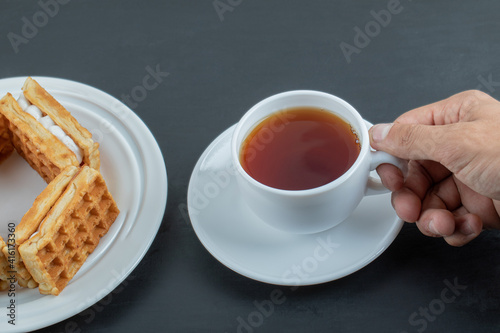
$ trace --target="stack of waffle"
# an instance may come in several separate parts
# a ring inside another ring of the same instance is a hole
[[[98,144],[92,140],[91,134],[76,121],[70,113],[49,94],[34,79],[28,78],[23,87],[23,93],[16,101],[10,93],[0,100],[0,164],[15,149],[39,174],[48,184],[7,239],[0,239],[0,291],[6,287],[7,272],[13,272],[20,286],[39,289],[40,293],[58,295],[82,266],[89,254],[93,252],[102,236],[107,232],[119,213],[118,209],[99,170],[100,164]]]

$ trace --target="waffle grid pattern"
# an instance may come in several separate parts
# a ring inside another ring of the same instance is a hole
[[[87,258],[94,250],[98,244],[101,237],[106,234],[118,214],[118,209],[106,187],[104,181],[101,177],[97,177],[75,208],[68,217],[68,220],[61,224],[60,229],[55,231],[53,236],[46,246],[38,250],[37,255],[43,265],[42,269],[46,271],[52,280],[50,284],[55,287],[60,291],[66,286],[69,281],[83,264]]]
[[[18,152],[30,165],[33,169],[37,171],[42,178],[48,183],[54,179],[59,174],[61,170],[47,159],[48,158],[42,153],[40,151],[31,140],[11,122],[10,121],[9,126],[11,133],[11,139],[12,143]]]
[[[11,143],[8,128],[7,120],[1,115],[0,116],[0,162],[6,157],[13,151],[13,147]]]

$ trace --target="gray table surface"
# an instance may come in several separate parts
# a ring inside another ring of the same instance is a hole
[[[372,122],[389,122],[405,111],[468,89],[480,89],[500,99],[500,1],[411,0],[357,1],[296,0],[118,1],[43,0],[39,1],[2,0],[0,4],[0,78],[26,75],[59,77],[86,83],[122,100],[140,85],[149,67],[167,73],[160,84],[143,98],[137,94],[127,102],[149,127],[161,147],[169,176],[168,201],[162,225],[149,251],[125,283],[87,311],[38,332],[460,332],[500,332],[500,288],[498,281],[500,274],[500,235],[492,230],[462,248],[449,247],[443,240],[423,237],[414,225],[406,224],[391,246],[377,259],[362,270],[339,280],[286,293],[286,300],[259,324],[245,327],[239,324],[257,310],[255,302],[267,299],[275,287],[240,276],[221,264],[203,247],[182,211],[192,169],[207,145],[255,103],[272,94],[293,89],[313,89],[328,92],[344,98]],[[443,303],[442,294],[450,282],[461,285],[452,301]]]

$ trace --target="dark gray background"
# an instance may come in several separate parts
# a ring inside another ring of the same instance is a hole
[[[142,83],[147,66],[169,72],[169,76],[133,109],[149,127],[162,149],[169,177],[168,202],[162,225],[148,253],[125,283],[89,310],[39,332],[237,332],[239,317],[247,319],[256,309],[254,302],[268,299],[275,286],[256,282],[232,272],[211,256],[199,242],[183,211],[190,174],[198,158],[209,143],[221,132],[236,122],[253,104],[275,93],[295,89],[313,89],[329,92],[347,100],[367,119],[373,122],[389,122],[409,109],[441,99],[463,90],[478,88],[500,99],[500,1],[401,0],[400,9],[370,42],[347,62],[340,48],[341,41],[354,45],[355,26],[362,28],[374,18],[369,12],[385,9],[391,1],[220,0],[233,10],[224,12],[221,21],[212,1],[67,1],[16,53],[7,36],[11,32],[22,35],[23,16],[30,21],[42,7],[37,1],[2,0],[0,7],[0,77],[39,75],[70,79],[96,87],[120,99]],[[423,237],[414,225],[406,225],[389,249],[364,269],[340,280],[293,291],[283,286],[286,301],[275,309],[254,332],[461,332],[500,330],[500,287],[497,281],[500,275],[499,236],[498,232],[485,232],[470,244],[460,248],[451,248],[443,240]],[[467,287],[437,316],[418,324],[409,322],[410,315],[440,298],[448,279]]]

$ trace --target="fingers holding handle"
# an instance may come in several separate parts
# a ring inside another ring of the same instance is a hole
[[[385,152],[379,151],[370,151],[371,158],[370,169],[372,171],[378,167],[383,164],[390,164],[394,166],[399,169],[403,176],[407,171],[407,162],[401,159],[391,155]],[[370,176],[367,184],[366,195],[373,195],[386,193],[390,192],[390,189],[386,188],[379,179]]]
[[[370,171],[377,169],[380,165],[384,164],[384,167],[392,167],[388,165],[389,164],[396,167],[395,169],[393,166],[391,171],[396,175],[395,178],[403,178],[407,171],[407,162],[388,153],[381,151],[373,151],[373,149],[370,153]],[[365,194],[368,195],[373,195],[387,193],[391,191],[391,186],[385,186],[380,179],[370,176],[368,180],[367,186]],[[383,129],[385,137],[392,126],[386,126],[386,127]],[[370,130],[371,124],[366,123],[367,126]]]

